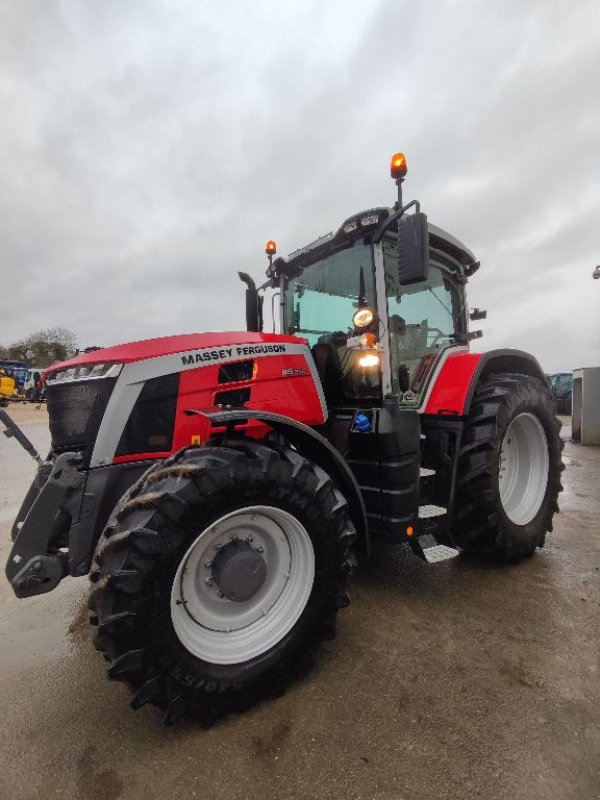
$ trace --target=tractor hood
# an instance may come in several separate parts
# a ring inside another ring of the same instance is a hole
[[[142,340],[129,343],[116,345],[80,354],[69,360],[53,364],[48,373],[67,368],[88,364],[96,364],[104,362],[130,363],[183,352],[211,348],[216,350],[237,345],[247,345],[252,346],[274,344],[303,344],[307,341],[297,337],[242,331],[240,332],[213,332],[186,334]]]

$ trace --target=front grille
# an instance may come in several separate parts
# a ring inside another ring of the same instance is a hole
[[[167,452],[171,450],[173,438],[180,374],[174,373],[148,380],[140,393],[124,429],[116,452],[117,456],[145,453]]]
[[[67,382],[47,385],[46,391],[52,447],[53,452],[58,454],[72,450],[81,451],[89,460],[105,410],[117,379],[104,378],[89,381]]]

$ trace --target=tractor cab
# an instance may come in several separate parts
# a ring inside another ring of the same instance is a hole
[[[456,452],[462,431],[452,418],[433,418],[424,414],[440,365],[452,354],[467,353],[469,340],[480,334],[469,334],[465,283],[479,266],[472,252],[454,237],[428,222],[417,201],[402,204],[402,185],[407,169],[403,153],[392,157],[391,174],[397,184],[398,198],[393,207],[371,208],[346,219],[336,232],[329,233],[284,258],[276,257],[276,242],[268,241],[266,248],[269,262],[267,286],[279,296],[279,332],[307,339],[320,380],[328,415],[322,433],[347,462],[356,479],[365,504],[370,530],[393,540],[410,538],[415,531],[435,533],[440,541],[448,541],[446,511],[453,493],[454,477],[453,459],[443,458],[441,453]],[[249,296],[249,329],[263,314],[257,291]],[[484,312],[477,312],[471,318],[483,318]],[[447,556],[457,552],[444,549]],[[380,473],[375,481],[374,468]]]
[[[478,266],[474,256],[461,242],[441,229],[429,223],[415,201],[403,207],[400,188],[407,167],[402,156],[403,171],[395,166],[392,159],[392,174],[399,186],[399,198],[394,207],[369,209],[347,219],[337,230],[292,253],[288,258],[275,258],[275,242],[268,242],[269,285],[280,293],[280,332],[308,340],[321,379],[328,409],[363,406],[380,406],[384,398],[394,396],[403,405],[414,408],[422,405],[429,379],[441,354],[450,348],[463,348],[469,339],[464,283]],[[414,205],[416,213],[407,213]]]
[[[396,231],[388,229],[379,241],[373,241],[378,221],[391,217],[389,209],[377,209],[347,220],[327,242],[291,255],[286,263],[280,262],[280,279],[283,284],[281,308],[281,332],[308,339],[321,378],[329,408],[360,405],[380,405],[384,396],[395,395],[403,405],[419,406],[427,380],[440,354],[449,347],[464,346],[468,339],[466,302],[464,294],[465,265],[448,252],[450,241],[441,229],[428,225],[429,238],[439,246],[430,248],[427,276],[418,282],[402,284],[399,277]],[[462,256],[472,264],[475,258],[460,244]]]

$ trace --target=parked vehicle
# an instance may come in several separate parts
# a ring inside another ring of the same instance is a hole
[[[6,405],[8,400],[12,400],[15,395],[16,389],[16,382],[14,378],[4,373],[4,370],[0,370],[0,404]]]
[[[42,390],[41,379],[44,370],[32,368],[28,370],[23,386],[23,392],[26,399],[32,401],[38,401],[41,395]]]
[[[274,241],[267,243],[267,280],[259,289],[245,272],[247,331],[179,335],[104,348],[51,367],[46,386],[52,445],[51,457],[41,465],[13,527],[14,543],[5,572],[18,598],[52,591],[64,577],[90,574],[93,585],[89,603],[96,645],[108,661],[108,675],[129,684],[134,709],[150,702],[163,710],[166,724],[188,715],[207,725],[229,711],[245,709],[261,698],[281,693],[292,678],[307,669],[320,642],[335,635],[337,611],[349,604],[347,585],[357,551],[367,557],[375,537],[406,544],[430,565],[465,552],[507,563],[531,556],[551,529],[561,485],[561,443],[545,378],[535,357],[517,349],[470,353],[469,344],[482,333],[470,330],[465,286],[480,266],[472,252],[454,236],[429,223],[416,200],[403,206],[404,155],[396,154],[390,169],[399,191],[395,207],[368,209],[345,220],[338,230],[280,259]],[[279,334],[263,332],[262,292],[277,290]],[[470,320],[485,316],[475,308]]]
[[[5,359],[0,361],[0,369],[15,380],[17,390],[21,391],[25,382],[28,370],[27,366],[24,362]]]
[[[548,376],[551,396],[554,402],[556,413],[571,415],[572,411],[572,394],[573,378],[572,373],[559,373]]]

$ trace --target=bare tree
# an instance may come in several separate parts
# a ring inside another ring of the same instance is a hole
[[[77,339],[73,332],[61,326],[40,330],[14,343],[7,348],[0,348],[6,352],[6,357],[15,360],[23,361],[31,366],[46,367],[55,362],[70,358],[75,354],[77,347]]]

